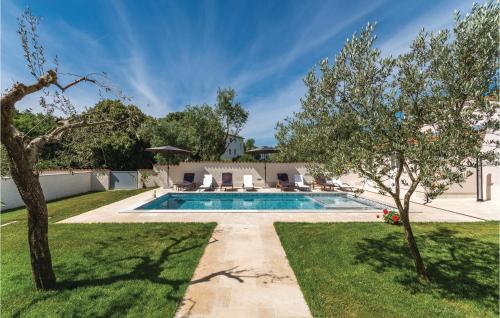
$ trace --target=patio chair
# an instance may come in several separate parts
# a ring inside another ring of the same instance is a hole
[[[324,191],[328,190],[326,189],[331,190],[330,191],[334,189],[334,185],[327,182],[327,179],[323,176],[320,176],[316,177],[313,184],[313,189],[315,186],[319,186]]]
[[[350,191],[352,192],[356,190],[356,188],[349,185],[349,184],[341,182],[340,178],[333,178],[329,180],[328,179],[327,184],[333,185],[331,186],[336,187],[343,191]]]
[[[310,186],[305,184],[303,175],[294,175],[294,183],[295,187],[302,191],[309,191],[311,190]]]
[[[199,188],[199,189],[204,190],[208,190],[213,189],[213,176],[209,174],[205,174],[207,175],[204,175],[203,183]]]
[[[276,187],[281,189],[283,191],[290,191],[294,190],[294,186],[293,184],[289,182],[288,174],[284,173],[278,173],[277,175],[278,181]]]
[[[227,173],[222,173],[222,181],[220,187],[221,191],[223,188],[226,192],[229,187],[232,190],[234,190],[233,182],[232,177],[232,173],[226,172]]]
[[[244,175],[243,178],[243,189],[247,191],[251,191],[255,190],[255,188],[253,182],[253,176],[251,175]]]
[[[183,182],[174,185],[180,190],[192,190],[196,187],[196,183],[194,183],[194,181],[195,173],[184,173]]]

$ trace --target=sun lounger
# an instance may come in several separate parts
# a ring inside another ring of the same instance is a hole
[[[294,190],[294,186],[293,184],[289,182],[288,174],[284,173],[279,173],[277,174],[278,180],[276,187],[281,189],[283,191],[290,191]]]
[[[213,188],[213,176],[209,174],[205,174],[207,175],[204,175],[203,184],[198,188],[204,190],[208,190]]]
[[[329,190],[333,190],[333,189],[335,185],[328,183],[325,177],[323,176],[318,176],[320,177],[316,177],[314,183],[313,182],[313,187],[318,186],[324,191]]]
[[[311,190],[310,186],[305,184],[304,180],[303,175],[294,175],[294,183],[295,187],[302,191],[309,191]]]
[[[235,190],[234,189],[232,177],[232,173],[228,173],[228,172],[226,173],[222,173],[222,181],[220,187],[221,189],[225,189],[227,192],[227,189]]]
[[[244,175],[243,178],[243,189],[247,191],[255,190],[255,188],[253,182],[253,176],[251,175]]]
[[[341,182],[340,178],[333,178],[329,180],[328,179],[327,184],[329,184],[340,189],[340,190],[347,191],[355,191],[356,188],[349,185],[349,184]]]
[[[196,183],[194,183],[194,179],[195,175],[194,173],[184,173],[183,183],[179,183],[174,185],[180,190],[191,190],[195,188],[196,187]]]

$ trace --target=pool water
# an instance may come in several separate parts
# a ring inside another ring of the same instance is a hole
[[[320,210],[343,209],[376,209],[380,207],[377,204],[358,198],[346,193],[333,193],[329,194],[309,193],[169,193],[137,208],[136,210]]]

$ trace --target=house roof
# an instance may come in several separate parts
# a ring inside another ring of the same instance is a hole
[[[231,133],[229,133],[228,136],[237,138],[242,139],[243,139],[245,138],[238,135]]]

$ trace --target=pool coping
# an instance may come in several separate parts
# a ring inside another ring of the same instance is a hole
[[[147,201],[143,201],[127,207],[126,209],[117,212],[121,214],[132,214],[137,213],[141,214],[152,213],[209,213],[240,214],[247,213],[251,214],[292,213],[324,214],[327,213],[375,213],[379,212],[384,208],[394,209],[394,206],[375,200],[357,196],[353,193],[339,192],[317,193],[319,192],[271,192],[269,193],[257,192],[194,192],[172,191],[160,195]],[[181,194],[186,195],[207,194],[228,195],[233,194],[243,195],[241,194],[260,195],[274,195],[278,194],[283,195],[305,195],[309,194],[315,196],[326,196],[330,195],[352,197],[356,200],[372,202],[380,207],[366,208],[355,207],[334,209],[335,208],[325,209],[261,209],[263,210],[255,209],[250,210],[248,209],[232,210],[216,209],[197,210],[189,209],[137,209],[163,196],[173,194]],[[410,212],[413,213],[423,213],[421,212]]]

